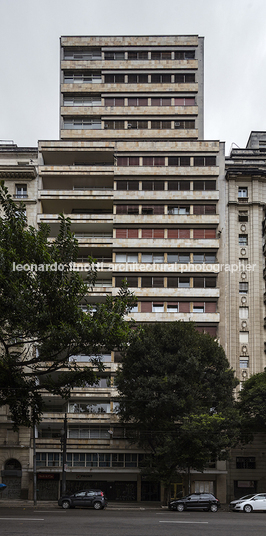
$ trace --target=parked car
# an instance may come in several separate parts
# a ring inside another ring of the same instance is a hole
[[[230,503],[230,508],[234,511],[243,511],[247,513],[251,513],[253,511],[266,511],[266,493],[261,493],[259,494],[255,494],[248,496],[248,498],[244,497],[235,501],[232,501],[232,503]]]
[[[176,510],[180,512],[185,510],[200,509],[207,511],[216,512],[220,506],[220,502],[213,494],[209,493],[194,493],[178,499],[170,501],[169,506],[169,510]]]
[[[107,505],[107,499],[102,491],[98,489],[89,489],[87,490],[81,490],[71,495],[66,495],[62,497],[58,500],[58,505],[65,509],[73,508],[78,507],[92,507],[96,510],[104,509]]]
[[[236,503],[238,503],[238,502],[246,500],[253,497],[254,496],[254,492],[253,494],[249,494],[242,497],[238,499],[236,499],[230,502],[229,506],[230,510],[233,510]]]

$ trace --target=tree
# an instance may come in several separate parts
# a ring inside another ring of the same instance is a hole
[[[15,425],[22,424],[28,426],[40,420],[43,409],[42,390],[68,398],[72,386],[91,385],[96,381],[95,373],[91,366],[80,369],[75,361],[70,361],[70,356],[82,353],[96,356],[91,361],[98,371],[102,370],[103,366],[98,355],[104,351],[120,349],[131,339],[131,323],[124,320],[135,302],[134,296],[124,286],[115,298],[107,297],[106,302],[97,306],[95,311],[88,305],[88,315],[81,309],[80,304],[93,289],[97,273],[91,259],[86,282],[81,278],[80,274],[72,269],[78,254],[78,243],[70,231],[70,220],[60,216],[60,232],[53,242],[49,240],[49,226],[42,223],[38,229],[28,227],[23,206],[14,203],[3,182],[0,187],[0,201],[3,215],[0,219],[0,405],[8,404]]]
[[[252,440],[255,433],[266,432],[266,369],[265,367],[264,372],[258,373],[252,376],[242,384],[242,388],[239,394],[238,403],[242,423],[241,432],[242,436],[241,438],[242,442],[247,442]]]
[[[238,415],[234,405],[233,390],[237,382],[226,358],[224,351],[215,340],[208,335],[200,334],[191,323],[174,322],[172,323],[157,323],[145,326],[124,353],[121,368],[116,375],[116,383],[120,396],[120,404],[119,413],[121,421],[126,425],[129,439],[145,450],[143,471],[150,476],[163,482],[167,489],[178,471],[191,468],[202,471],[212,458],[225,459],[228,455],[230,447],[234,444],[238,422]]]

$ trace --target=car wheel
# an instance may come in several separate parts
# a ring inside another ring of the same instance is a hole
[[[183,503],[181,503],[177,505],[177,511],[180,512],[184,511],[185,508]]]
[[[252,506],[248,504],[244,506],[243,509],[245,513],[251,513],[252,511]]]
[[[98,510],[102,509],[102,505],[101,502],[97,501],[93,504],[93,508],[96,510]]]
[[[217,512],[218,508],[219,507],[215,504],[211,504],[210,507],[210,511],[213,512]]]
[[[70,504],[69,501],[63,501],[62,504],[62,508],[65,509],[69,509],[70,508]]]

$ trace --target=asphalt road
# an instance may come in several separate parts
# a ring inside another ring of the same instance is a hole
[[[194,512],[186,512],[180,513],[163,510],[140,510],[136,511],[124,510],[113,510],[95,511],[91,509],[78,509],[64,511],[60,509],[23,508],[1,507],[0,512],[0,525],[1,536],[111,536],[219,536],[266,536],[266,513],[245,514],[220,511],[216,513]]]

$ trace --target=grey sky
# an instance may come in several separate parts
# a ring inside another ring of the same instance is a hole
[[[59,39],[61,35],[135,35],[196,34],[205,37],[205,139],[219,139],[226,142],[227,154],[233,141],[240,146],[245,146],[251,130],[266,130],[265,86],[266,82],[266,0],[73,0],[0,0],[0,48],[1,52],[0,117],[0,139],[11,139],[20,146],[36,146],[39,139],[58,139],[59,133]]]

